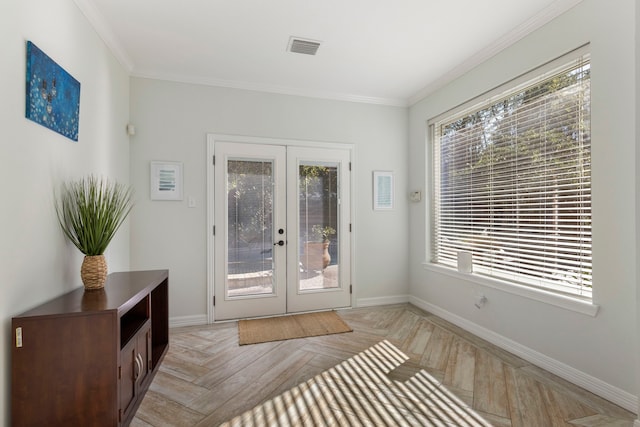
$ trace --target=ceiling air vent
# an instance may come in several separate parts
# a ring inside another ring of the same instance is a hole
[[[317,51],[320,46],[320,42],[314,40],[304,39],[296,37],[291,37],[289,41],[288,48],[287,50],[294,53],[304,54],[311,55],[315,55]]]

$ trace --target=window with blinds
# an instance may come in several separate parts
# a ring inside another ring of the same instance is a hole
[[[432,217],[432,263],[456,268],[459,251],[472,253],[473,272],[520,284],[591,299],[592,277],[590,101],[590,66],[588,54],[581,54],[560,67],[530,73],[522,84],[512,83],[511,89],[465,110],[443,115],[430,123],[433,145],[434,199]]]

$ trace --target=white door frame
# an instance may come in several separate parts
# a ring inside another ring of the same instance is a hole
[[[207,134],[207,183],[206,187],[207,195],[207,302],[207,320],[210,324],[215,322],[215,316],[213,302],[215,293],[214,286],[215,269],[214,271],[215,250],[214,229],[215,225],[214,210],[214,197],[210,197],[214,192],[215,175],[214,162],[214,152],[215,142],[232,142],[250,144],[259,144],[321,148],[345,149],[350,151],[351,165],[350,196],[351,224],[351,247],[349,256],[351,265],[350,274],[350,284],[352,288],[351,299],[352,308],[356,299],[356,266],[354,254],[355,250],[355,229],[356,215],[355,204],[353,195],[356,194],[356,171],[354,162],[355,156],[355,145],[346,143],[283,139],[223,134]]]

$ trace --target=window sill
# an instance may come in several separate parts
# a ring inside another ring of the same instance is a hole
[[[568,296],[561,295],[540,289],[533,288],[488,277],[472,273],[468,274],[462,273],[450,268],[444,267],[427,262],[422,262],[424,269],[483,286],[523,297],[593,317],[596,317],[599,310],[599,306],[590,302]]]

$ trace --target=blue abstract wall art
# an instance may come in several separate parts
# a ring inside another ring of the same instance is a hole
[[[61,134],[74,141],[78,141],[80,93],[80,83],[30,41],[27,41],[26,88],[26,118]]]

